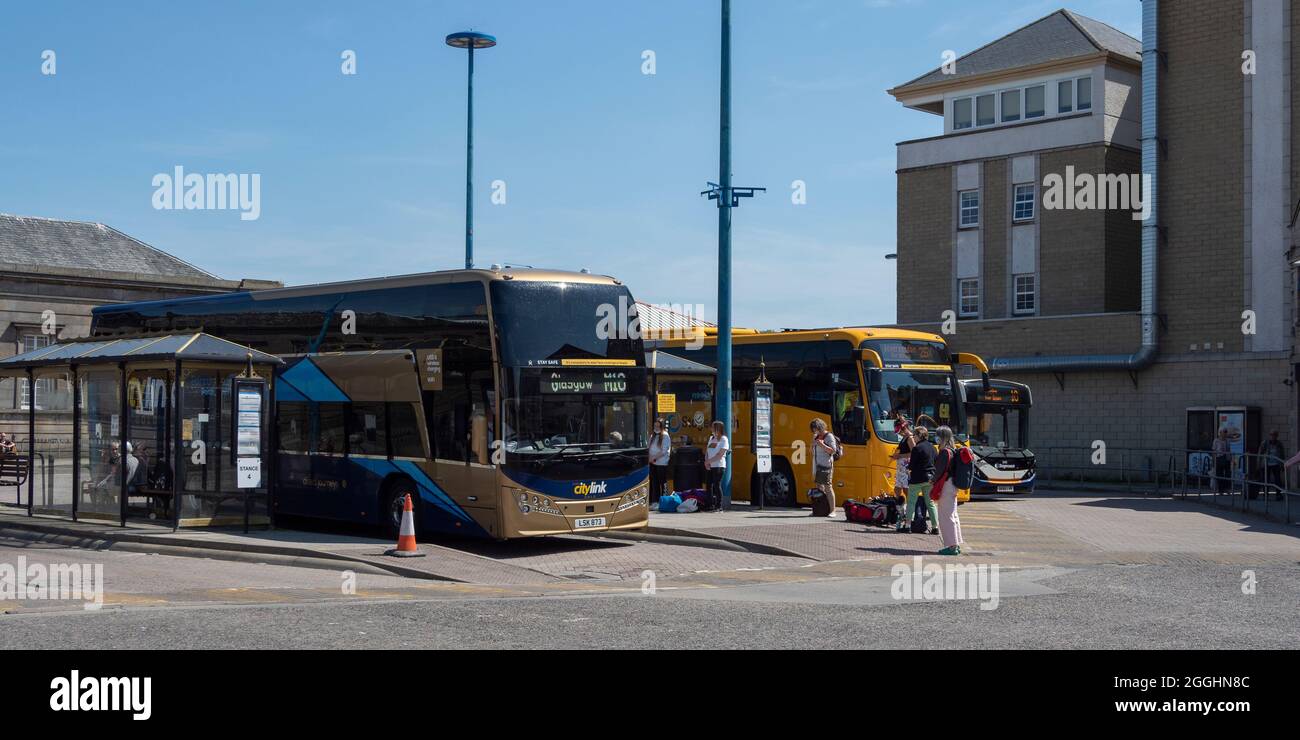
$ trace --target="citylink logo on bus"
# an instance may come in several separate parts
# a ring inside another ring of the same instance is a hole
[[[579,482],[575,484],[573,490],[574,495],[584,497],[594,495],[605,495],[607,487],[607,481],[594,482],[588,483]]]

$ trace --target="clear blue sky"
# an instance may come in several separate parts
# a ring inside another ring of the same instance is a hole
[[[226,278],[274,278],[290,284],[455,268],[463,264],[465,53],[443,46],[445,33],[470,28],[497,35],[501,45],[476,57],[476,260],[607,272],[626,280],[641,301],[704,304],[710,318],[716,313],[716,209],[697,194],[717,175],[718,3],[704,0],[588,0],[300,1],[224,0],[220,2],[47,0],[6,3],[0,46],[0,212],[103,222]],[[735,320],[740,325],[767,327],[887,323],[895,317],[895,265],[883,259],[895,242],[895,142],[940,133],[940,118],[902,108],[883,91],[937,66],[945,48],[964,53],[1059,8],[1059,0],[734,0],[734,183],[770,188],[735,212]],[[152,177],[179,165],[191,172],[259,173],[262,181],[261,219],[242,222],[234,211],[154,211]],[[1067,7],[1139,35],[1139,0],[1078,0]],[[506,181],[508,204],[490,205],[488,184]],[[342,50],[357,51],[358,75],[340,74]],[[39,74],[44,49],[57,52],[57,76]],[[805,180],[808,204],[792,205],[790,183]],[[641,74],[641,53],[656,51],[657,75]]]

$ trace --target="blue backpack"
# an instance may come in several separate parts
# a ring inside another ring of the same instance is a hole
[[[662,513],[676,513],[678,508],[682,502],[681,496],[676,493],[672,493],[660,497],[658,511]]]

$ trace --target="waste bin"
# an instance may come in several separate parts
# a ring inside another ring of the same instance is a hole
[[[702,448],[691,446],[684,446],[673,450],[670,461],[670,465],[672,480],[672,489],[679,492],[704,488],[704,453]]]

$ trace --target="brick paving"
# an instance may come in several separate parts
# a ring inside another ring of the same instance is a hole
[[[1041,492],[1025,499],[988,502],[990,507],[1021,518],[1040,531],[1053,532],[1105,553],[1159,553],[1195,555],[1212,558],[1222,555],[1256,555],[1300,559],[1300,528],[1267,521],[1259,517],[1217,509],[1194,501],[1150,497],[1109,495],[1104,496]]]
[[[891,529],[840,522],[778,526],[718,527],[707,529],[709,536],[723,537],[732,541],[780,548],[819,561],[870,559],[934,554],[943,547],[938,536],[895,532]]]

